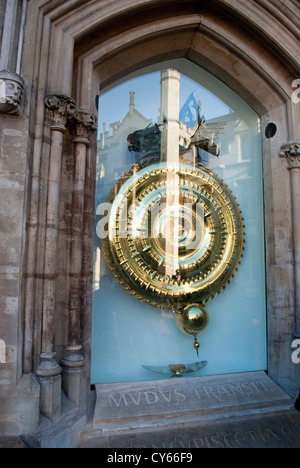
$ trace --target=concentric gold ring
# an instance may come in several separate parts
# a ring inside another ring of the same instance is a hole
[[[236,199],[226,184],[211,171],[203,167],[193,167],[185,164],[171,165],[161,163],[142,168],[134,168],[119,181],[111,192],[109,199],[112,203],[108,226],[108,236],[102,240],[102,245],[111,269],[123,286],[140,299],[158,307],[167,308],[178,308],[188,304],[206,302],[223,289],[229,283],[238,267],[243,253],[244,245],[244,230],[242,214]]]

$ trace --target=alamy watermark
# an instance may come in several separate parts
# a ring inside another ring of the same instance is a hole
[[[5,81],[0,79],[0,103],[5,103],[6,101],[6,85]]]
[[[6,362],[6,345],[4,341],[0,339],[0,364],[5,364]]]
[[[127,201],[126,199],[122,208],[122,213],[114,212],[113,219],[118,222],[112,226],[113,234],[117,234],[119,238],[127,239],[130,236],[136,237],[142,234],[145,238],[149,236],[153,239],[172,239],[178,236],[178,240],[186,241],[187,249],[194,249],[198,247],[203,235],[204,219],[205,217],[203,204],[197,203],[184,203],[173,206],[167,203],[154,203],[150,209],[141,203],[133,203],[128,209],[126,205]],[[113,208],[113,204],[106,202],[98,205],[95,215],[102,216],[96,227],[96,232],[99,239],[106,239],[109,235],[109,225]]]
[[[292,102],[296,104],[299,104],[300,102],[300,79],[297,79],[293,81],[292,86],[293,89],[296,88],[293,92],[292,95]]]
[[[300,339],[295,339],[292,343],[292,344],[291,348],[294,350],[292,354],[292,362],[295,364],[299,364],[300,362]]]

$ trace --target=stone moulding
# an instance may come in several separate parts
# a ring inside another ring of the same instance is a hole
[[[21,114],[22,104],[23,104],[24,88],[25,84],[23,78],[19,75],[15,73],[11,72],[7,70],[2,70],[0,73],[0,113],[8,115],[15,115],[17,116]]]
[[[74,115],[76,107],[75,101],[71,98],[67,96],[59,94],[47,94],[45,100],[45,107],[50,111],[52,121],[51,126],[52,130],[62,131],[64,133],[66,129],[65,126],[68,120]]]
[[[91,133],[97,130],[97,117],[94,115],[88,112],[81,110],[77,110],[74,115],[73,118],[73,122],[75,123],[77,136],[79,138],[84,138],[88,139]]]
[[[287,168],[290,172],[291,195],[292,217],[293,228],[294,268],[295,296],[295,323],[294,338],[298,337],[300,332],[300,268],[299,270],[300,262],[300,231],[299,227],[300,223],[300,211],[299,207],[300,189],[300,141],[290,141],[281,146],[279,154],[281,158],[285,158],[287,162]]]
[[[289,169],[298,168],[300,168],[300,141],[291,141],[281,146],[279,155],[287,160],[289,165]]]

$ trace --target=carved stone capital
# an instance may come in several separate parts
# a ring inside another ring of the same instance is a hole
[[[85,111],[79,110],[74,113],[73,120],[75,124],[76,128],[76,140],[74,141],[78,141],[82,140],[84,142],[88,141],[90,134],[96,130],[97,130],[97,118],[96,116]]]
[[[56,94],[47,94],[45,101],[45,105],[50,113],[52,121],[51,125],[51,129],[54,130],[65,132],[66,128],[66,124],[68,120],[72,118],[75,112],[76,105],[74,100],[68,96]]]
[[[11,115],[20,115],[21,111],[23,95],[24,95],[24,81],[22,77],[15,73],[11,72],[7,70],[2,70],[0,73],[0,113]]]
[[[288,162],[288,167],[289,169],[300,168],[300,142],[298,141],[291,141],[281,146],[280,153],[280,157],[286,158]]]

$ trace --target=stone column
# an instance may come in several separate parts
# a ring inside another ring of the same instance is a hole
[[[50,419],[53,419],[59,415],[61,411],[61,368],[55,359],[54,332],[54,326],[57,267],[57,249],[60,193],[61,171],[63,140],[67,121],[73,114],[75,110],[75,103],[71,98],[61,95],[48,95],[45,102],[46,108],[50,115],[51,121],[51,138],[48,181],[48,193],[46,217],[43,292],[42,327],[41,360],[36,372],[41,385],[41,413]]]
[[[300,336],[300,202],[300,141],[291,141],[281,147],[280,156],[285,158],[288,164],[288,169],[290,170],[291,188],[293,232],[294,254],[294,264],[295,286],[295,332],[296,336]]]
[[[85,363],[82,349],[81,338],[81,328],[82,290],[82,261],[84,213],[84,201],[85,179],[87,152],[90,145],[89,137],[91,132],[97,129],[96,117],[83,111],[77,111],[74,116],[74,120],[76,128],[76,138],[74,139],[75,149],[75,167],[72,203],[73,211],[73,215],[71,229],[71,244],[70,277],[69,312],[68,333],[68,344],[66,348],[66,352],[60,363],[63,370],[62,378],[63,390],[70,401],[79,406],[84,403],[85,397],[85,393],[84,389],[86,384],[85,371]]]

